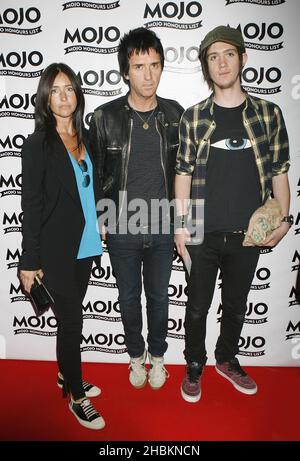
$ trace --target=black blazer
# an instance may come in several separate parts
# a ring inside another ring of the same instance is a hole
[[[23,229],[22,252],[19,268],[25,270],[36,270],[41,268],[45,275],[45,281],[50,290],[63,294],[73,289],[74,272],[76,259],[85,222],[73,168],[67,151],[57,132],[53,136],[51,147],[45,143],[45,132],[36,131],[26,139],[23,145],[22,154],[22,189]],[[95,200],[96,204],[102,195],[102,190],[87,140],[86,132],[85,130],[83,140],[89,152],[93,166],[93,177]],[[95,261],[100,264],[99,256]]]

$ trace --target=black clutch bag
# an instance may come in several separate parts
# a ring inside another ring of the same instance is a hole
[[[34,309],[37,316],[44,314],[48,309],[54,306],[54,300],[43,282],[38,276],[36,276],[30,292],[30,299]]]

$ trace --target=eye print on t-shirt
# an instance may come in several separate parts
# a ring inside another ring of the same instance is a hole
[[[232,137],[220,140],[210,145],[213,147],[228,150],[240,150],[249,148],[251,145],[250,140],[242,137],[240,136],[236,136]]]

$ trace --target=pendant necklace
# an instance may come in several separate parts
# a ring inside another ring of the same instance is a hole
[[[148,124],[150,123],[148,123],[154,112],[156,108],[157,107],[155,107],[150,114],[146,120],[144,119],[143,118],[135,109],[133,109],[134,111],[142,121],[143,122],[143,126],[142,124],[144,130],[148,130],[150,125]]]

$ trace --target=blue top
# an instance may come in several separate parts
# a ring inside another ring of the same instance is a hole
[[[85,224],[77,256],[77,259],[81,259],[102,254],[102,246],[97,219],[93,183],[93,166],[88,153],[85,148],[85,161],[87,165],[87,172],[82,172],[78,163],[68,151],[69,155],[73,167],[81,203],[85,220]],[[86,187],[83,186],[84,177],[89,175],[90,179],[89,185]]]

